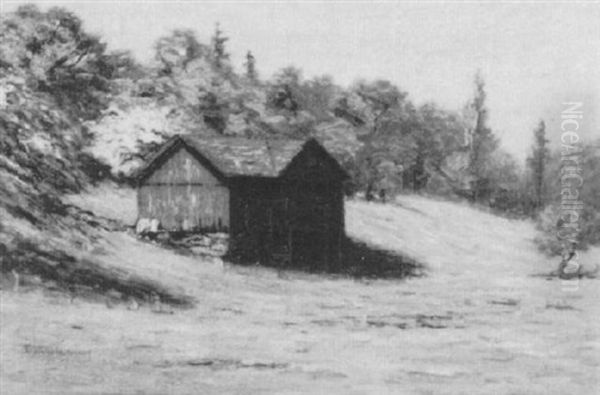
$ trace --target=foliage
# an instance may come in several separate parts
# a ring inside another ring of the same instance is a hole
[[[171,75],[176,67],[186,70],[189,63],[204,56],[207,56],[209,49],[206,45],[199,43],[194,32],[189,30],[174,30],[170,35],[159,38],[155,45],[155,58],[160,62],[161,66],[159,74],[164,75]]]
[[[34,5],[20,6],[16,12],[2,19],[0,31],[0,63],[4,69],[19,69],[27,74],[27,84],[36,90],[45,92],[53,96],[59,106],[76,119],[91,119],[97,117],[106,106],[112,78],[119,68],[122,55],[106,53],[104,43],[97,37],[86,32],[83,28],[81,20],[74,14],[62,8],[51,8],[46,12],[39,11]]]
[[[212,38],[212,46],[213,58],[214,64],[217,69],[221,69],[225,67],[227,62],[229,58],[229,55],[226,50],[225,45],[229,38],[223,35],[223,32],[220,27],[218,22],[215,27],[215,32]]]
[[[408,128],[406,124],[411,118],[406,107],[410,106],[405,100],[407,94],[401,91],[389,81],[379,80],[372,82],[360,81],[352,87],[349,92],[338,101],[338,108],[342,107],[343,113],[350,114],[359,119],[363,131],[356,136],[363,144],[356,157],[357,169],[356,179],[359,189],[364,190],[366,198],[371,201],[377,192],[383,199],[401,188],[401,179],[403,167],[403,152],[410,148],[402,142]]]
[[[405,186],[417,191],[424,189],[427,185],[431,176],[432,170],[441,168],[448,157],[462,148],[462,142],[464,126],[457,114],[445,112],[432,103],[421,106],[417,111],[417,124],[410,136],[413,142],[414,150],[414,156],[405,174],[404,182]]]
[[[450,155],[460,149],[464,127],[458,115],[445,111],[430,103],[417,108],[407,99],[407,95],[388,81],[377,81],[373,83],[359,82],[349,96],[342,98],[338,105],[338,114],[357,117],[363,122],[364,133],[359,134],[359,139],[365,144],[356,157],[359,169],[358,182],[364,186],[368,199],[375,189],[384,196],[392,195],[403,189],[418,191],[424,189],[432,176],[445,162]]]
[[[566,181],[560,176],[564,175],[563,168],[571,161],[561,151],[552,152],[548,160],[548,169],[545,183],[548,189],[548,195],[551,201],[541,213],[536,220],[538,227],[541,231],[541,235],[536,241],[541,249],[550,253],[559,253],[564,243],[557,237],[560,221],[565,221],[565,210],[570,208],[567,201],[563,202],[563,198],[573,196],[577,197],[576,201],[581,204],[577,220],[578,229],[574,236],[579,243],[579,248],[584,248],[592,244],[600,244],[600,149],[600,140],[580,144],[580,148],[575,152],[578,159],[582,180],[580,188],[578,182],[571,184]]]
[[[475,94],[473,99],[469,106],[474,118],[474,124],[470,134],[470,140],[469,144],[470,150],[468,169],[471,178],[471,191],[473,200],[480,200],[488,198],[491,189],[490,182],[485,173],[489,166],[491,156],[500,143],[487,124],[488,112],[485,102],[486,100],[485,83],[480,73],[477,73],[475,77]]]
[[[269,87],[269,91],[267,97],[267,104],[271,109],[295,116],[299,112],[303,93],[301,88],[302,74],[301,70],[291,66],[281,69],[275,76]]]

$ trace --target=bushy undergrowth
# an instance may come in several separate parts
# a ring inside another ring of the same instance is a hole
[[[565,242],[558,238],[558,230],[564,226],[563,221],[574,221],[572,225],[576,225],[577,232],[573,234],[578,242],[578,248],[584,249],[591,245],[600,245],[600,149],[599,151],[600,141],[583,143],[577,154],[579,159],[577,174],[582,175],[581,183],[576,179],[565,179],[561,177],[562,172],[561,165],[571,165],[575,162],[561,161],[561,152],[555,152],[550,159],[549,171],[546,176],[547,194],[550,201],[535,219],[541,233],[536,241],[540,249],[550,254],[559,254]],[[580,207],[577,219],[568,213],[574,202],[578,202],[576,207]],[[572,196],[576,196],[576,199],[567,199]]]

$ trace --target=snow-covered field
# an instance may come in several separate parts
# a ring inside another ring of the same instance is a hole
[[[550,280],[536,275],[554,270],[559,262],[537,253],[532,241],[536,233],[531,223],[500,218],[461,204],[407,196],[392,205],[347,201],[347,232],[351,236],[385,248],[399,250],[427,264],[427,276],[402,280],[353,280],[260,268],[235,266],[178,255],[119,232],[107,233],[99,258],[106,266],[116,266],[189,294],[197,300],[194,307],[183,310],[162,306],[107,305],[34,290],[1,291],[0,362],[0,394],[41,393],[65,394],[92,393],[197,394],[243,393],[436,394],[587,394],[600,393],[600,296],[597,280]],[[70,201],[103,215],[124,219],[135,208],[126,189],[115,198],[108,190],[103,198],[71,197]],[[581,254],[580,261],[588,268],[600,263],[600,248]]]

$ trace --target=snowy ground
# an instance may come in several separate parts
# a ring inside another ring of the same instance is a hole
[[[558,263],[537,253],[532,242],[535,232],[530,222],[505,220],[460,204],[403,196],[397,206],[347,202],[347,232],[352,236],[387,248],[400,250],[428,264],[427,277],[400,280],[360,281],[259,268],[240,267],[181,256],[137,240],[126,233],[107,233],[101,261],[153,279],[194,296],[197,302],[193,308],[182,310],[144,306],[130,310],[126,304],[113,306],[49,294],[37,290],[1,291],[0,364],[0,394],[38,393],[97,393],[200,394],[210,393],[471,394],[592,394],[600,391],[600,329],[597,279],[565,282],[534,276],[554,269]],[[89,209],[125,219],[133,209],[126,190],[114,201],[109,191],[104,199],[71,198]],[[599,263],[600,248],[583,253],[580,260],[587,268]]]

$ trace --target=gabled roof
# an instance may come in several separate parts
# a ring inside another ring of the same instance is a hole
[[[207,165],[212,171],[225,178],[237,176],[273,177],[279,177],[293,160],[304,148],[308,144],[317,144],[322,150],[327,152],[314,138],[307,141],[285,139],[272,140],[223,137],[196,137],[185,135],[176,135],[165,143],[150,159],[147,164],[139,173],[139,179],[143,180],[164,162],[175,151],[182,146],[191,151],[196,157]],[[340,171],[345,174],[335,159],[331,158]]]
[[[242,138],[198,138],[187,136],[181,136],[182,140],[188,145],[204,156],[226,176],[253,176],[276,177],[303,148],[304,142],[297,140],[254,140]]]

